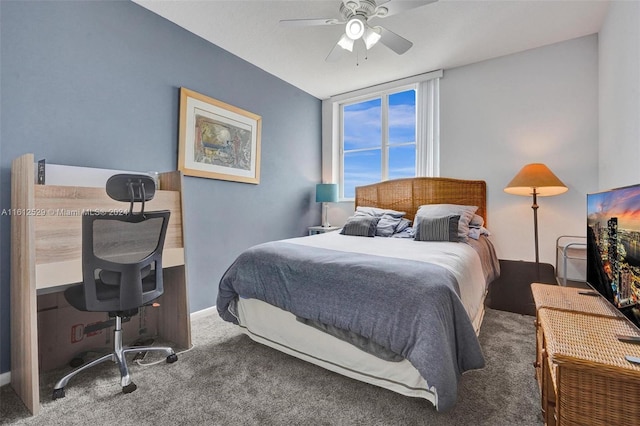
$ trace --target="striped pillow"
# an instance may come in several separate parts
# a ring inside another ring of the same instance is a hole
[[[379,218],[371,216],[353,216],[348,218],[340,233],[345,235],[358,236],[370,237],[374,237],[376,232],[376,228]]]
[[[477,206],[469,206],[453,204],[429,204],[420,206],[416,215],[416,224],[420,217],[428,217],[435,218],[454,215],[460,215],[460,219],[458,223],[458,241],[466,242],[468,238],[469,228],[469,224],[478,208]]]
[[[458,224],[460,220],[460,215],[451,215],[448,216],[432,218],[424,217],[418,219],[420,219],[417,225],[414,239],[417,241],[442,241],[457,242],[459,241],[458,232]]]

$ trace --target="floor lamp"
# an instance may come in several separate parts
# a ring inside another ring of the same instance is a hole
[[[537,212],[538,208],[537,199],[538,196],[552,196],[561,194],[569,190],[564,184],[546,165],[539,163],[525,165],[504,189],[505,192],[510,194],[533,197],[533,203],[532,205],[534,221],[535,261],[537,278],[540,279],[538,235],[538,227]]]

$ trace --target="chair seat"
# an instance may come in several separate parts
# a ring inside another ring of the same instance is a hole
[[[86,305],[84,285],[82,283],[70,287],[65,290],[64,293],[65,298],[70,305],[81,311],[88,311]],[[96,279],[96,288],[98,299],[103,300],[115,299],[119,298],[120,290],[119,286],[104,284],[100,279]],[[155,274],[152,274],[142,280],[142,287],[144,293],[152,291],[156,288]]]

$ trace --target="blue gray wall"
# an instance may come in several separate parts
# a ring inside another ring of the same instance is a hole
[[[131,2],[18,2],[0,1],[0,208],[10,208],[10,168],[12,159],[30,152],[50,163],[131,170],[175,170],[177,163],[179,88],[183,86],[263,116],[261,181],[258,185],[185,177],[185,208],[188,282],[191,312],[214,306],[219,278],[240,252],[251,245],[271,240],[304,235],[307,227],[320,222],[320,212],[313,195],[321,174],[321,102],[307,94]],[[10,370],[9,266],[10,262],[10,219],[2,215],[0,230],[0,373]]]

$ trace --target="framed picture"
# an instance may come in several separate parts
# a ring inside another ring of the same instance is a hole
[[[257,115],[185,88],[181,88],[180,111],[178,169],[186,175],[256,184],[259,184],[260,162],[261,117]]]

